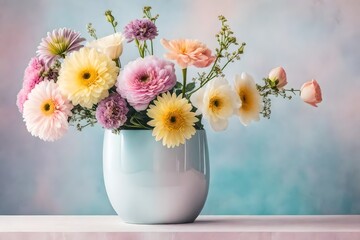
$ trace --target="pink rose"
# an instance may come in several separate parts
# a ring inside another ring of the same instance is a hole
[[[300,90],[301,92],[301,99],[305,102],[315,107],[317,107],[316,103],[317,104],[320,103],[322,100],[321,88],[320,87],[316,80],[312,80],[303,84]]]
[[[269,74],[268,78],[273,81],[275,82],[276,80],[278,81],[277,85],[276,85],[278,89],[280,89],[284,87],[287,83],[287,79],[285,70],[281,67],[277,67],[277,68],[272,69]]]

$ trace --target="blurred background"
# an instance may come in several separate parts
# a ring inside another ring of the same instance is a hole
[[[360,214],[360,78],[360,14],[360,0],[308,0],[298,1],[276,0],[240,0],[182,0],[133,0],[76,1],[70,0],[0,0],[0,214],[115,214],[106,196],[102,172],[102,150],[103,130],[99,126],[79,132],[72,128],[66,136],[54,143],[43,142],[28,133],[15,103],[17,93],[21,87],[24,70],[40,42],[47,32],[59,27],[67,27],[81,32],[84,37],[91,40],[86,31],[86,23],[92,22],[100,38],[112,33],[111,25],[107,23],[103,14],[105,10],[111,9],[118,22],[120,31],[129,21],[142,16],[142,6],[151,5],[154,13],[161,14],[157,24],[160,33],[155,45],[156,54],[162,56],[164,50],[159,43],[159,39],[189,38],[198,39],[214,49],[216,45],[215,35],[220,27],[217,15],[225,15],[239,40],[247,43],[242,59],[226,70],[228,80],[232,82],[235,75],[245,71],[249,73],[259,82],[274,67],[283,66],[287,73],[289,87],[300,88],[303,82],[316,78],[323,90],[323,102],[316,108],[304,103],[298,98],[288,101],[281,99],[274,99],[271,120],[263,119],[244,128],[235,116],[231,119],[229,128],[225,132],[214,133],[205,121],[210,149],[211,179],[209,195],[202,214]],[[134,44],[126,44],[121,60],[124,65],[138,56]],[[196,68],[189,72],[195,74]]]

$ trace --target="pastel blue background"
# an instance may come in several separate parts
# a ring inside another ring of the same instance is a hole
[[[360,46],[360,0],[308,0],[298,1],[276,0],[245,1],[227,0],[216,1],[200,0],[123,1],[117,0],[96,1],[52,0],[0,0],[0,196],[0,214],[114,214],[105,192],[102,173],[102,143],[103,131],[99,126],[80,133],[73,129],[62,139],[53,143],[44,142],[31,136],[27,131],[15,104],[17,93],[20,89],[24,70],[46,32],[58,27],[67,27],[78,30],[89,40],[85,25],[91,21],[97,29],[98,36],[110,35],[112,28],[104,21],[103,12],[111,8],[121,27],[133,19],[141,16],[142,5],[152,5],[154,12],[161,13],[158,22],[160,38],[197,38],[213,49],[216,45],[214,35],[220,28],[216,17],[220,14],[226,15],[239,40],[248,43],[242,60],[230,67],[226,73],[229,80],[243,71],[250,72],[258,82],[274,67],[281,65],[287,70],[289,87],[299,88],[302,83],[313,78],[317,79],[323,90],[323,101],[318,108],[314,108],[297,98],[291,101],[277,100],[273,101],[273,113],[270,120],[263,119],[246,127],[242,126],[237,118],[233,117],[226,132],[214,133],[206,122],[210,147],[211,173],[210,193],[202,214],[360,214],[360,95]],[[121,62],[126,63],[136,57],[136,50],[133,45],[126,44]],[[155,47],[158,54],[164,54],[163,48],[157,43]]]

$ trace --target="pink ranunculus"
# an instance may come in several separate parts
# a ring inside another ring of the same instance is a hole
[[[171,40],[161,39],[161,43],[169,52],[165,54],[165,58],[171,60],[175,60],[179,66],[183,69],[187,68],[188,66],[193,65],[200,68],[206,67],[213,63],[216,57],[211,55],[211,50],[204,44],[196,40],[185,39],[181,39]]]
[[[277,67],[277,68],[272,69],[269,74],[268,78],[273,81],[278,81],[277,85],[276,85],[278,89],[280,89],[284,87],[287,83],[287,78],[285,70],[281,67]]]
[[[121,75],[119,75],[117,83],[117,90],[120,95],[127,100],[130,105],[137,111],[141,111],[146,109],[151,101],[159,94],[168,91],[174,87],[176,83],[176,78],[174,64],[168,61],[152,56],[147,56],[128,63],[125,67]]]
[[[321,89],[319,85],[316,80],[312,80],[303,84],[300,90],[301,92],[301,99],[305,102],[315,107],[317,107],[316,103],[317,104],[320,103],[322,100],[322,96]]]

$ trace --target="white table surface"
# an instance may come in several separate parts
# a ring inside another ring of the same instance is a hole
[[[181,240],[194,239],[215,239],[228,240],[226,239],[267,240],[298,239],[325,240],[360,240],[360,215],[325,215],[323,216],[200,216],[195,222],[190,224],[158,225],[139,225],[123,223],[117,216],[0,216],[0,240],[5,239],[9,240],[22,239],[35,240],[50,239],[55,240],[59,239],[64,240],[72,239],[83,240],[102,239],[106,240],[119,239],[128,239],[132,240],[143,239],[177,239]]]
[[[0,216],[0,232],[270,232],[360,232],[360,215],[332,215],[330,216],[200,216],[194,223],[188,224],[147,225],[131,224],[124,223],[116,216]]]

